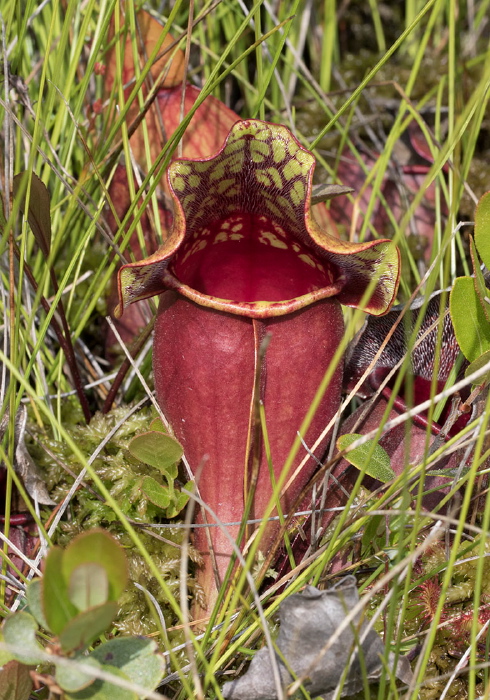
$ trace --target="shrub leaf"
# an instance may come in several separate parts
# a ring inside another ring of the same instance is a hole
[[[77,567],[72,571],[69,582],[68,592],[70,600],[80,611],[84,611],[104,603],[108,600],[109,592],[109,580],[105,568],[99,564],[92,562],[86,562]]]
[[[28,613],[24,611],[20,611],[7,618],[4,623],[2,628],[4,640],[12,649],[8,651],[19,661],[26,664],[37,664],[42,662],[42,657],[43,649],[36,639],[36,634],[38,630],[38,626],[34,618]]]
[[[73,571],[83,563],[97,564],[105,569],[109,585],[108,599],[115,602],[124,590],[127,582],[127,563],[123,549],[109,533],[103,530],[93,530],[81,534],[73,540],[64,552],[62,564],[63,574],[67,582],[70,581]]]
[[[486,192],[480,199],[476,208],[475,217],[475,225],[474,230],[475,242],[480,256],[486,267],[490,270],[490,192]]]
[[[159,652],[156,642],[147,638],[135,637],[118,637],[98,647],[91,653],[90,658],[94,658],[105,666],[107,662],[118,668],[133,682],[150,690],[154,689],[162,679],[165,672],[165,659]]]
[[[175,466],[180,460],[183,454],[183,449],[179,442],[168,435],[161,432],[154,431],[150,431],[137,436],[129,443],[129,450],[134,457],[164,473],[168,473],[169,468]],[[173,479],[176,476],[176,470]]]
[[[95,680],[95,676],[74,667],[60,664],[56,666],[56,680],[58,684],[63,690],[73,692],[81,690],[93,684]],[[79,660],[84,664],[92,666],[95,668],[100,668],[100,663],[95,659],[81,655],[73,658],[74,661]]]
[[[142,482],[142,490],[145,496],[156,506],[164,510],[169,506],[172,500],[172,494],[168,487],[165,487],[159,484],[156,480],[149,476],[145,476]]]
[[[46,558],[42,588],[42,600],[44,613],[48,629],[56,635],[60,634],[66,625],[78,612],[76,608],[69,599],[67,581],[62,573],[63,550],[58,547],[51,547]]]
[[[344,458],[361,471],[364,470],[366,474],[384,483],[388,482],[395,478],[395,474],[391,467],[390,459],[386,451],[378,444],[373,440],[370,440],[346,453]],[[339,437],[337,441],[337,448],[342,451],[346,449],[362,436],[358,434],[350,433]]]
[[[111,601],[82,612],[71,619],[65,626],[59,636],[59,641],[62,648],[66,653],[75,650],[84,650],[103,633],[104,633],[109,626],[116,615],[118,610],[118,605],[115,601]]]
[[[44,613],[42,595],[43,588],[42,579],[34,579],[27,584],[26,595],[29,611],[34,617],[40,626],[47,630],[49,629]]]
[[[470,277],[459,277],[454,282],[450,297],[450,312],[456,338],[461,350],[469,362],[472,362],[490,349],[490,325],[487,320],[486,314],[475,288],[475,280]]]

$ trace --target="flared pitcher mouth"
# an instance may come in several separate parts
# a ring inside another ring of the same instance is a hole
[[[173,289],[199,305],[253,318],[266,318],[291,313],[325,298],[336,297],[339,302],[378,315],[388,311],[396,295],[399,272],[399,253],[392,241],[382,240],[359,244],[344,242],[323,231],[312,218],[310,205],[314,158],[285,127],[256,120],[243,120],[233,126],[223,146],[217,154],[207,159],[177,160],[169,167],[168,178],[174,205],[174,221],[169,237],[157,252],[145,260],[124,266],[119,273],[119,306],[116,313],[120,315],[126,305]]]

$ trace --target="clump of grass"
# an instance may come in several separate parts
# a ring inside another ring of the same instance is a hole
[[[5,0],[2,9],[4,57],[0,108],[4,220],[1,233],[0,303],[4,318],[2,351],[2,416],[9,409],[10,429],[1,454],[7,467],[5,533],[8,538],[14,480],[14,419],[20,400],[29,404],[30,450],[44,471],[56,500],[66,494],[74,474],[86,468],[85,487],[74,492],[62,521],[51,532],[48,509],[31,515],[51,541],[65,542],[81,529],[98,524],[115,532],[131,553],[131,576],[155,598],[169,629],[167,645],[186,643],[185,656],[174,655],[173,668],[180,678],[175,697],[221,697],[221,673],[241,673],[251,653],[263,643],[264,624],[274,625],[274,616],[283,597],[309,583],[325,584],[344,572],[372,567],[359,577],[371,613],[379,614],[387,651],[413,652],[415,677],[406,699],[441,697],[444,692],[477,697],[487,683],[488,651],[478,636],[486,607],[486,566],[489,507],[471,517],[471,498],[481,470],[485,471],[488,404],[484,401],[461,442],[476,446],[453,487],[454,495],[464,483],[463,502],[450,498],[444,528],[437,524],[438,514],[424,514],[417,489],[410,492],[402,479],[370,498],[356,485],[343,512],[303,563],[262,595],[261,608],[242,580],[222,600],[202,638],[194,636],[179,587],[182,557],[190,591],[193,579],[185,562],[198,556],[187,546],[186,528],[163,529],[165,542],[142,530],[141,524],[160,518],[156,508],[141,497],[136,485],[141,468],[127,453],[127,440],[149,420],[150,410],[130,416],[94,462],[89,459],[127,407],[129,386],[140,398],[145,392],[134,373],[118,394],[113,414],[99,416],[115,371],[103,355],[105,299],[117,265],[130,257],[126,236],[119,235],[115,246],[107,220],[108,190],[116,157],[106,117],[112,105],[100,105],[105,77],[95,64],[104,63],[108,23],[117,4],[111,0],[36,4]],[[458,228],[488,184],[489,127],[487,113],[490,64],[485,29],[486,2],[463,6],[444,0],[406,4],[399,31],[391,35],[384,15],[394,11],[388,3],[371,3],[368,8],[319,2],[254,3],[248,13],[234,0],[217,4],[176,2],[163,8],[151,2],[151,9],[178,36],[186,32],[191,8],[197,21],[191,29],[191,79],[246,117],[257,116],[287,124],[318,158],[318,178],[335,180],[341,148],[360,163],[359,142],[368,140],[375,157],[364,182],[373,189],[359,230],[345,235],[374,237],[370,214],[381,200],[405,260],[399,301],[408,301],[416,287],[425,295],[450,285],[456,273],[467,270],[467,228]],[[410,119],[423,126],[424,109],[433,115],[426,131],[434,159],[424,182],[398,220],[382,195],[383,178],[398,162],[400,144]],[[48,261],[40,252],[27,225],[9,199],[13,174],[27,169],[40,175],[51,193],[52,247]],[[48,299],[54,314],[61,295],[94,418],[87,427],[81,416],[71,377],[47,315],[40,305],[41,294]],[[432,180],[437,186],[434,242],[429,260],[416,256],[404,236],[407,223]],[[126,632],[145,633],[158,629],[145,591],[135,588],[128,592],[117,627]],[[156,207],[158,178],[152,170],[146,184],[149,206]],[[378,698],[398,698],[402,691],[383,681],[377,691]],[[365,537],[360,554],[356,545],[374,525],[384,531],[371,547]],[[369,28],[369,54],[358,61],[353,55]],[[446,665],[448,642],[458,636],[458,657]],[[148,346],[140,360],[143,377],[151,383]],[[132,168],[126,133],[118,154]],[[133,211],[136,229],[144,209],[135,195]],[[55,266],[60,292],[52,290],[49,266]],[[28,267],[36,281],[38,292],[25,280]],[[426,467],[428,451],[419,465],[406,464],[408,470]],[[346,313],[352,333],[361,322]],[[466,653],[469,664],[451,676]],[[361,206],[357,192],[350,197],[355,208]],[[130,14],[141,5],[128,0]],[[457,608],[454,625],[449,623],[453,607]],[[274,29],[267,40],[248,49]],[[445,539],[444,550],[433,543]]]

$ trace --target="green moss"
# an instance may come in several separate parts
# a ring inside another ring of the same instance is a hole
[[[167,527],[152,531],[151,525],[169,523],[166,513],[150,502],[140,488],[143,476],[150,475],[164,485],[167,483],[155,469],[144,464],[131,455],[128,449],[129,442],[137,435],[147,430],[156,414],[150,408],[143,408],[126,419],[102,449],[91,465],[127,517],[143,527],[138,528],[139,536],[174,597],[179,600],[181,546],[186,535],[185,528]],[[147,595],[133,584],[139,584],[155,598],[164,618],[170,643],[174,646],[183,643],[182,630],[172,630],[179,622],[172,610],[168,599],[149,570],[145,561],[130,539],[114,512],[98,492],[88,474],[71,499],[65,516],[54,536],[55,543],[65,547],[78,532],[101,526],[112,533],[124,547],[128,558],[130,584],[120,600],[121,605],[115,624],[116,628],[125,634],[154,634],[159,630],[153,605],[149,605]],[[29,450],[44,475],[51,497],[58,503],[63,501],[83,467],[66,445],[38,428],[32,428]],[[88,460],[117,424],[130,412],[131,405],[113,409],[106,415],[97,412],[89,425],[75,423],[73,419],[77,414],[68,410],[65,424],[71,436]],[[188,596],[201,598],[203,593],[196,585],[193,574],[189,574],[187,582]],[[190,562],[199,562],[199,554],[189,545]],[[178,489],[178,478],[174,485]]]

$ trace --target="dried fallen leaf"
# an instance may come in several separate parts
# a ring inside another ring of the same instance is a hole
[[[348,194],[354,191],[352,187],[334,184],[318,184],[313,186],[312,190],[311,203],[313,205],[318,203],[327,201],[338,196]]]
[[[375,631],[371,630],[363,637],[367,624],[360,622],[360,616],[356,617],[351,626],[346,628],[326,652],[322,653],[332,635],[359,600],[355,577],[347,576],[336,585],[325,591],[309,586],[302,593],[289,596],[280,607],[281,628],[277,639],[277,647],[284,661],[275,653],[283,687],[290,685],[294,681],[289,668],[296,678],[305,677],[304,686],[313,698],[320,696],[325,700],[332,700],[335,695],[335,690],[347,667],[349,667],[340,697],[344,697],[363,688],[363,666],[369,681],[378,680],[383,670],[384,643]],[[255,655],[246,674],[237,680],[223,685],[223,696],[228,700],[276,700],[277,694],[272,670],[269,650],[264,648]],[[403,682],[408,683],[412,675],[408,660],[399,656],[395,673]],[[358,655],[358,639],[362,639],[362,663]],[[387,663],[393,668],[394,658],[390,653]]]
[[[40,475],[37,467],[27,449],[24,440],[27,417],[27,411],[25,407],[21,405],[17,413],[15,420],[15,455],[14,468],[16,472],[22,480],[27,492],[30,496],[41,504],[46,505],[56,505],[50,497],[45,483]],[[10,413],[6,412],[0,423],[0,440],[2,440],[8,426]]]

